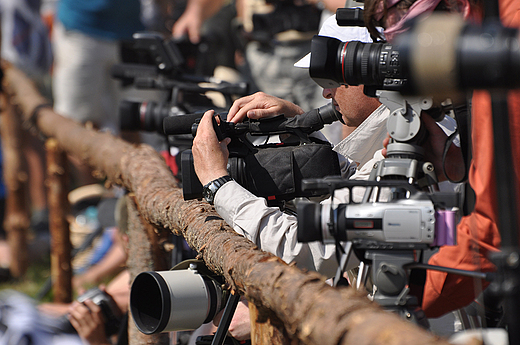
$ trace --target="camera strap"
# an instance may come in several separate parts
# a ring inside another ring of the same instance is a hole
[[[126,345],[129,343],[128,334],[128,313],[127,311],[122,317],[118,333],[116,345]]]
[[[445,143],[442,161],[443,163],[443,171],[448,180],[453,183],[461,183],[467,181],[468,177],[469,169],[471,158],[470,133],[469,124],[470,119],[468,115],[468,106],[465,104],[456,106],[453,109],[457,126],[456,130],[448,138]],[[445,160],[450,147],[458,134],[459,136],[460,146],[464,164],[464,176],[458,180],[454,180],[447,174]]]

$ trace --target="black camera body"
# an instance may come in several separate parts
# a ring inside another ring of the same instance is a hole
[[[311,4],[296,5],[293,1],[270,1],[274,6],[274,10],[267,13],[256,13],[252,15],[253,29],[251,35],[254,40],[261,42],[268,42],[272,40],[276,34],[286,31],[291,30],[302,32],[318,32],[322,10]]]
[[[324,124],[328,124],[342,119],[341,114],[334,109],[331,103],[322,107],[292,118],[286,118],[282,115],[268,119],[256,120],[249,120],[236,124],[221,120],[219,125],[214,118],[213,126],[220,141],[226,137],[231,138],[229,149],[228,171],[231,177],[248,190],[257,196],[264,197],[270,206],[282,206],[285,201],[300,197],[322,196],[314,191],[305,192],[301,188],[301,180],[305,178],[318,178],[333,175],[340,175],[339,159],[329,143],[308,135],[323,128]],[[183,193],[185,200],[202,198],[202,186],[195,172],[191,150],[182,151],[181,160],[181,166]],[[196,119],[199,114],[190,116],[165,119],[164,125],[166,134],[186,132],[189,127],[194,136],[198,126]],[[275,135],[286,135],[284,141],[273,143],[253,144],[254,137],[265,136],[269,137]]]
[[[118,333],[122,320],[123,315],[122,315],[121,311],[111,296],[98,288],[92,288],[77,298],[77,302],[83,303],[87,300],[90,300],[101,308],[104,319],[105,332],[107,337]],[[76,333],[76,331],[70,323],[67,314],[61,318],[56,326],[56,328],[66,333]]]

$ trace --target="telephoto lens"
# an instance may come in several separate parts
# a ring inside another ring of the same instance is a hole
[[[219,311],[223,309],[228,295],[227,291],[223,290],[220,282],[210,275],[212,274],[200,260],[188,260],[181,263],[169,271],[157,271],[143,272],[136,276],[131,287],[130,298],[130,309],[137,328],[143,333],[148,335],[163,332],[190,330],[194,330],[203,324],[211,321]]]

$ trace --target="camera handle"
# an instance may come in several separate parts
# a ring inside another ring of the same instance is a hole
[[[240,299],[240,295],[238,294],[230,294],[228,299],[221,319],[214,337],[210,345],[223,345],[227,334],[228,329],[235,311]]]

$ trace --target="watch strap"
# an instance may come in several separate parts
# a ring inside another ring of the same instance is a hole
[[[214,180],[203,186],[203,195],[206,201],[212,205],[213,205],[215,195],[219,188],[225,184],[226,183],[233,180],[229,175],[225,175]]]

